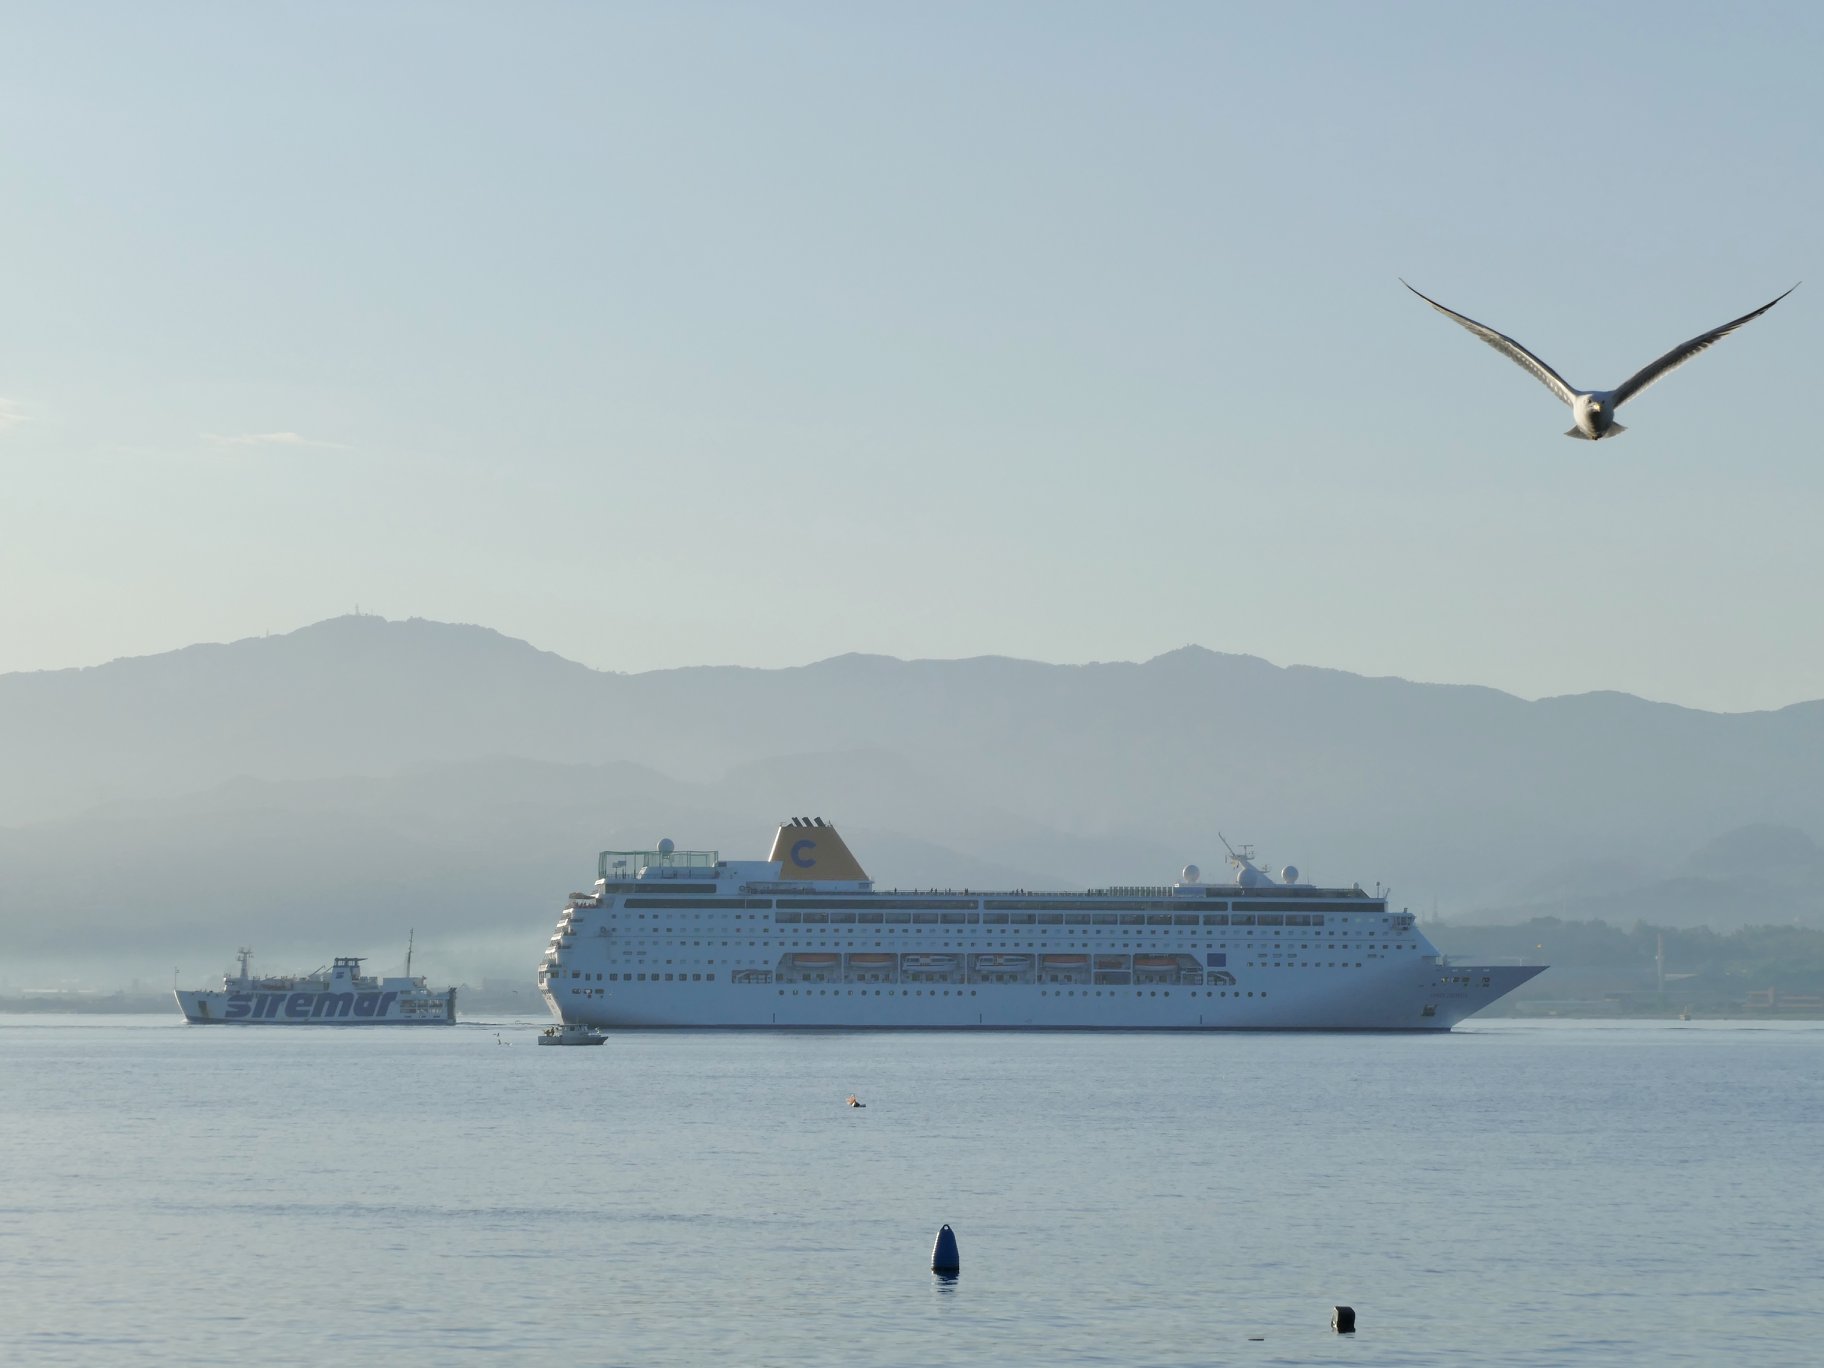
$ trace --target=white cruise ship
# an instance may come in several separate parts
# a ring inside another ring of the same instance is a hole
[[[411,977],[409,949],[405,977],[362,976],[360,957],[337,957],[329,969],[299,976],[256,976],[250,972],[251,949],[238,950],[239,974],[224,974],[221,989],[176,990],[177,1002],[191,1024],[347,1024],[358,1025],[453,1024],[456,1019],[454,987],[441,994],[430,989],[424,976]]]
[[[1446,1030],[1543,971],[1541,966],[1466,966],[1446,962],[1405,911],[1391,911],[1384,895],[1304,884],[1291,866],[1276,878],[1255,866],[1250,851],[1230,852],[1228,879],[1208,882],[1190,865],[1174,885],[1075,892],[877,890],[833,827],[811,817],[781,825],[766,861],[723,861],[715,851],[677,849],[668,839],[650,851],[603,851],[593,891],[570,895],[538,970],[538,987],[560,1022],[607,1027],[904,1029],[1275,1030]]]

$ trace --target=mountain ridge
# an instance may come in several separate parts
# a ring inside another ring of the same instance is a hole
[[[855,652],[785,669],[706,665],[635,673],[593,670],[487,627],[367,617],[330,619],[295,632],[62,671],[0,675],[0,937],[40,944],[60,913],[57,870],[94,862],[94,848],[125,840],[165,873],[144,921],[184,920],[202,888],[225,941],[234,899],[214,895],[223,853],[207,829],[242,820],[220,789],[241,780],[246,804],[273,798],[261,785],[298,785],[298,847],[344,863],[479,932],[489,899],[543,903],[603,846],[665,835],[753,854],[780,812],[817,812],[894,850],[923,851],[930,871],[856,853],[898,877],[1054,883],[1165,882],[1187,861],[1219,869],[1218,829],[1332,882],[1394,883],[1416,902],[1466,910],[1611,902],[1632,912],[1669,897],[1689,916],[1732,889],[1728,880],[1672,885],[1689,853],[1716,834],[1761,823],[1824,833],[1824,702],[1746,714],[1709,713],[1610,691],[1530,701],[1484,685],[1420,683],[1184,646],[1144,661],[1058,665],[1003,656],[921,661]],[[463,833],[449,861],[469,885],[458,917],[447,870],[420,867],[441,844],[439,813]],[[297,868],[278,819],[245,826],[273,867]],[[324,877],[314,895],[386,914],[356,883]],[[1731,919],[1770,894],[1757,874]],[[259,867],[240,860],[234,882],[243,887]],[[301,797],[314,783],[327,800],[314,808]],[[387,854],[389,832],[411,859]],[[293,916],[311,902],[286,895]]]

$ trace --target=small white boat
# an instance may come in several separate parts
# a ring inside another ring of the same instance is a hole
[[[546,1028],[538,1038],[537,1043],[542,1046],[590,1046],[603,1044],[608,1037],[605,1033],[583,1024],[567,1023]]]

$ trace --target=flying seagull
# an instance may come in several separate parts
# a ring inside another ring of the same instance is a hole
[[[1614,411],[1623,403],[1749,321],[1768,311],[1797,286],[1752,312],[1684,342],[1639,371],[1613,390],[1578,391],[1565,381],[1551,367],[1512,338],[1448,308],[1411,287],[1402,279],[1401,283],[1420,298],[1528,371],[1571,407],[1575,425],[1564,435],[1582,440],[1598,440],[1622,433],[1626,427],[1614,421]]]

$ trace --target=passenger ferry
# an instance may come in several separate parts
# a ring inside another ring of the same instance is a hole
[[[409,948],[405,977],[377,977],[360,974],[361,957],[337,957],[329,968],[306,975],[256,976],[249,970],[253,951],[244,947],[238,950],[239,973],[224,975],[221,989],[175,990],[178,1005],[191,1024],[333,1024],[344,1025],[413,1024],[454,1024],[456,989],[439,993],[430,989],[424,976],[411,977]]]
[[[1256,866],[1249,848],[1228,852],[1229,878],[1209,882],[1193,864],[1172,885],[1063,892],[877,890],[833,826],[818,818],[797,818],[779,827],[766,860],[724,861],[715,850],[681,850],[665,839],[650,851],[601,851],[593,890],[571,894],[536,972],[539,989],[559,1022],[608,1027],[737,1028],[1444,1031],[1531,979],[1544,967],[1450,964],[1423,935],[1410,912],[1390,909],[1385,893],[1304,884],[1293,866],[1275,876]]]

